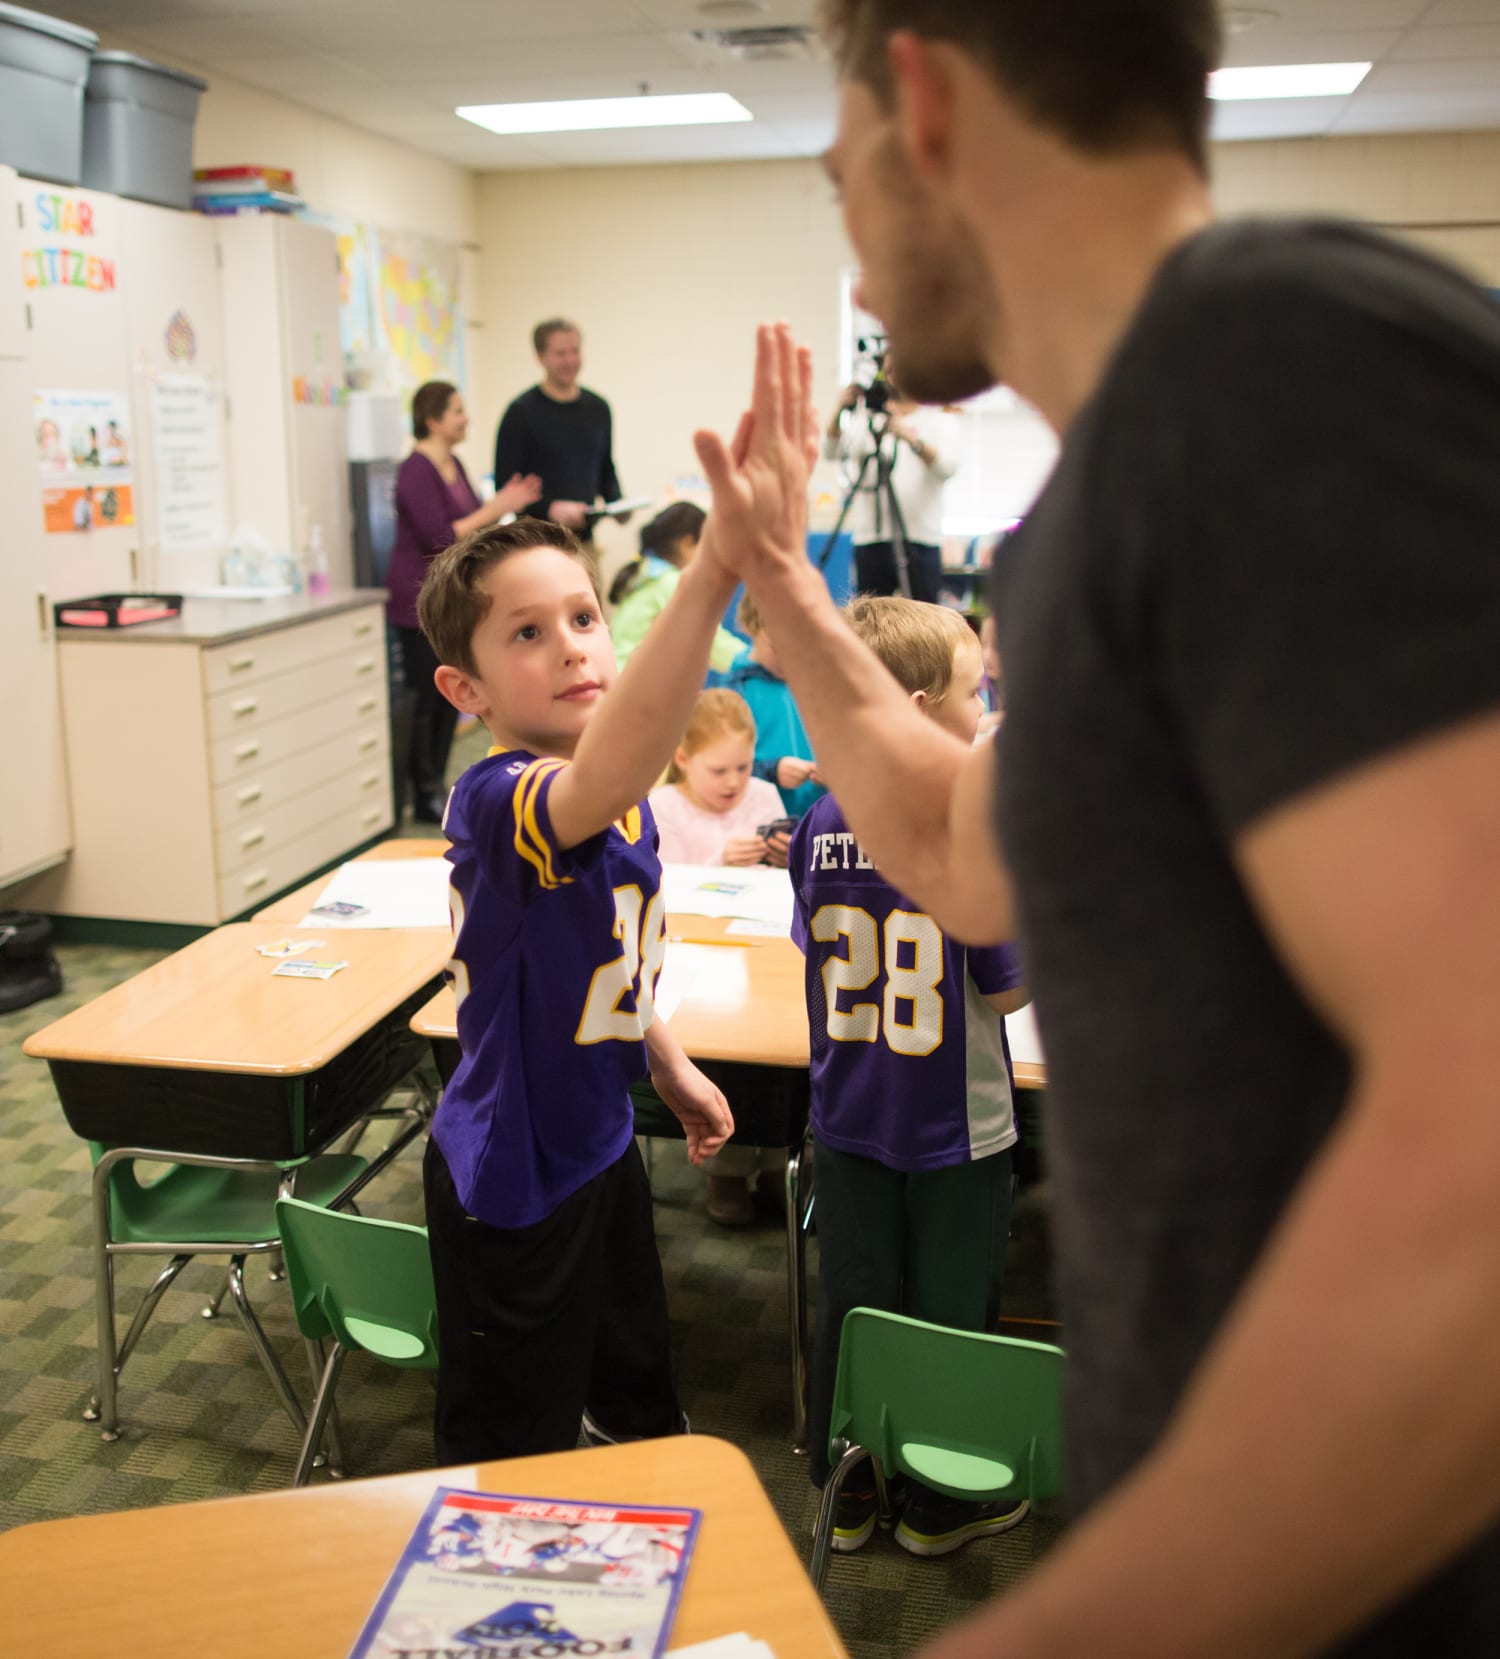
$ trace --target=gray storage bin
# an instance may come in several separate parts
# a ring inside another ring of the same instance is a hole
[[[84,88],[97,38],[91,31],[17,6],[0,3],[0,162],[29,177],[75,187],[81,178]]]
[[[94,53],[88,79],[84,122],[83,185],[132,199],[189,210],[193,196],[192,138],[199,98],[207,84],[191,75],[121,52]]]

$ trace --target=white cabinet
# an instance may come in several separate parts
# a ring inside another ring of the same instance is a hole
[[[228,427],[232,489],[241,519],[254,526],[276,551],[306,552],[312,528],[320,528],[335,590],[353,582],[345,418],[339,399],[343,381],[335,240],[332,231],[298,220],[263,214],[222,220],[216,225],[223,267],[220,274],[226,329],[225,369],[230,408]]]
[[[202,216],[122,199],[119,204],[122,285],[133,399],[138,534],[142,555],[141,581],[162,592],[203,589],[219,582],[223,555],[235,523],[229,486],[224,419],[224,332],[215,222]],[[164,482],[176,488],[164,495],[159,420],[176,423],[175,445],[179,465]],[[183,445],[183,422],[203,424]]]
[[[180,620],[103,635],[62,636],[59,657],[76,833],[72,860],[22,890],[27,905],[58,914],[213,925],[254,906],[393,825],[383,595],[368,592],[320,602],[300,598],[254,602],[263,621],[246,626],[232,602],[189,601]]]
[[[64,857],[69,844],[70,826],[57,680],[57,667],[40,518],[39,481],[31,423],[30,369],[25,360],[0,360],[0,495],[5,518],[4,556],[0,558],[0,888]],[[0,306],[10,297],[10,289],[0,282]]]
[[[131,468],[80,474],[72,464],[95,452],[96,460],[109,457],[112,442],[129,446],[131,381],[123,287],[130,277],[122,248],[122,201],[112,196],[22,178],[17,181],[21,276],[30,313],[28,412],[34,395],[52,393],[64,400],[37,417],[51,422],[49,440],[57,472],[45,500],[52,528],[45,538],[49,590],[58,599],[132,588],[144,582],[133,512],[137,487]],[[45,497],[32,488],[29,512],[41,520]]]

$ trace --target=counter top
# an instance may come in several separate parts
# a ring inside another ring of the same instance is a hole
[[[118,629],[94,628],[59,628],[56,635],[60,643],[108,641],[115,642],[133,641],[191,645],[215,645],[229,643],[387,601],[385,589],[355,589],[314,597],[305,593],[260,599],[185,599],[180,617]]]

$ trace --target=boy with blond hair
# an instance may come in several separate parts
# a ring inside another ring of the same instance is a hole
[[[873,1307],[963,1329],[994,1329],[1010,1212],[1011,1151],[1016,1135],[1003,1017],[1029,1000],[1013,948],[968,949],[945,936],[935,921],[884,880],[851,833],[834,797],[825,795],[803,819],[792,840],[789,863],[796,899],[793,937],[806,954],[819,1236],[818,1308],[809,1390],[809,1449],[812,1480],[820,1488],[828,1478],[830,1418],[843,1320],[854,1307]],[[941,727],[972,743],[982,712],[980,647],[960,615],[941,607],[900,598],[861,598],[849,605],[845,617],[919,708]],[[918,1555],[941,1555],[1019,1521],[1026,1508],[950,1501],[914,1483],[896,1534],[898,1543]],[[876,1492],[855,1473],[835,1516],[834,1549],[861,1548],[875,1530]]]

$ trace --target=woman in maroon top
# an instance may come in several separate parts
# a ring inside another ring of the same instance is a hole
[[[481,503],[453,449],[467,434],[468,417],[458,389],[446,382],[428,382],[414,393],[412,408],[415,448],[399,468],[396,486],[397,531],[389,568],[387,617],[401,642],[405,679],[415,695],[409,774],[415,794],[414,816],[421,822],[441,823],[445,804],[444,780],[457,714],[436,689],[433,676],[438,661],[418,626],[416,600],[431,561],[463,536],[526,508],[541,496],[541,480],[516,474],[487,502]]]

